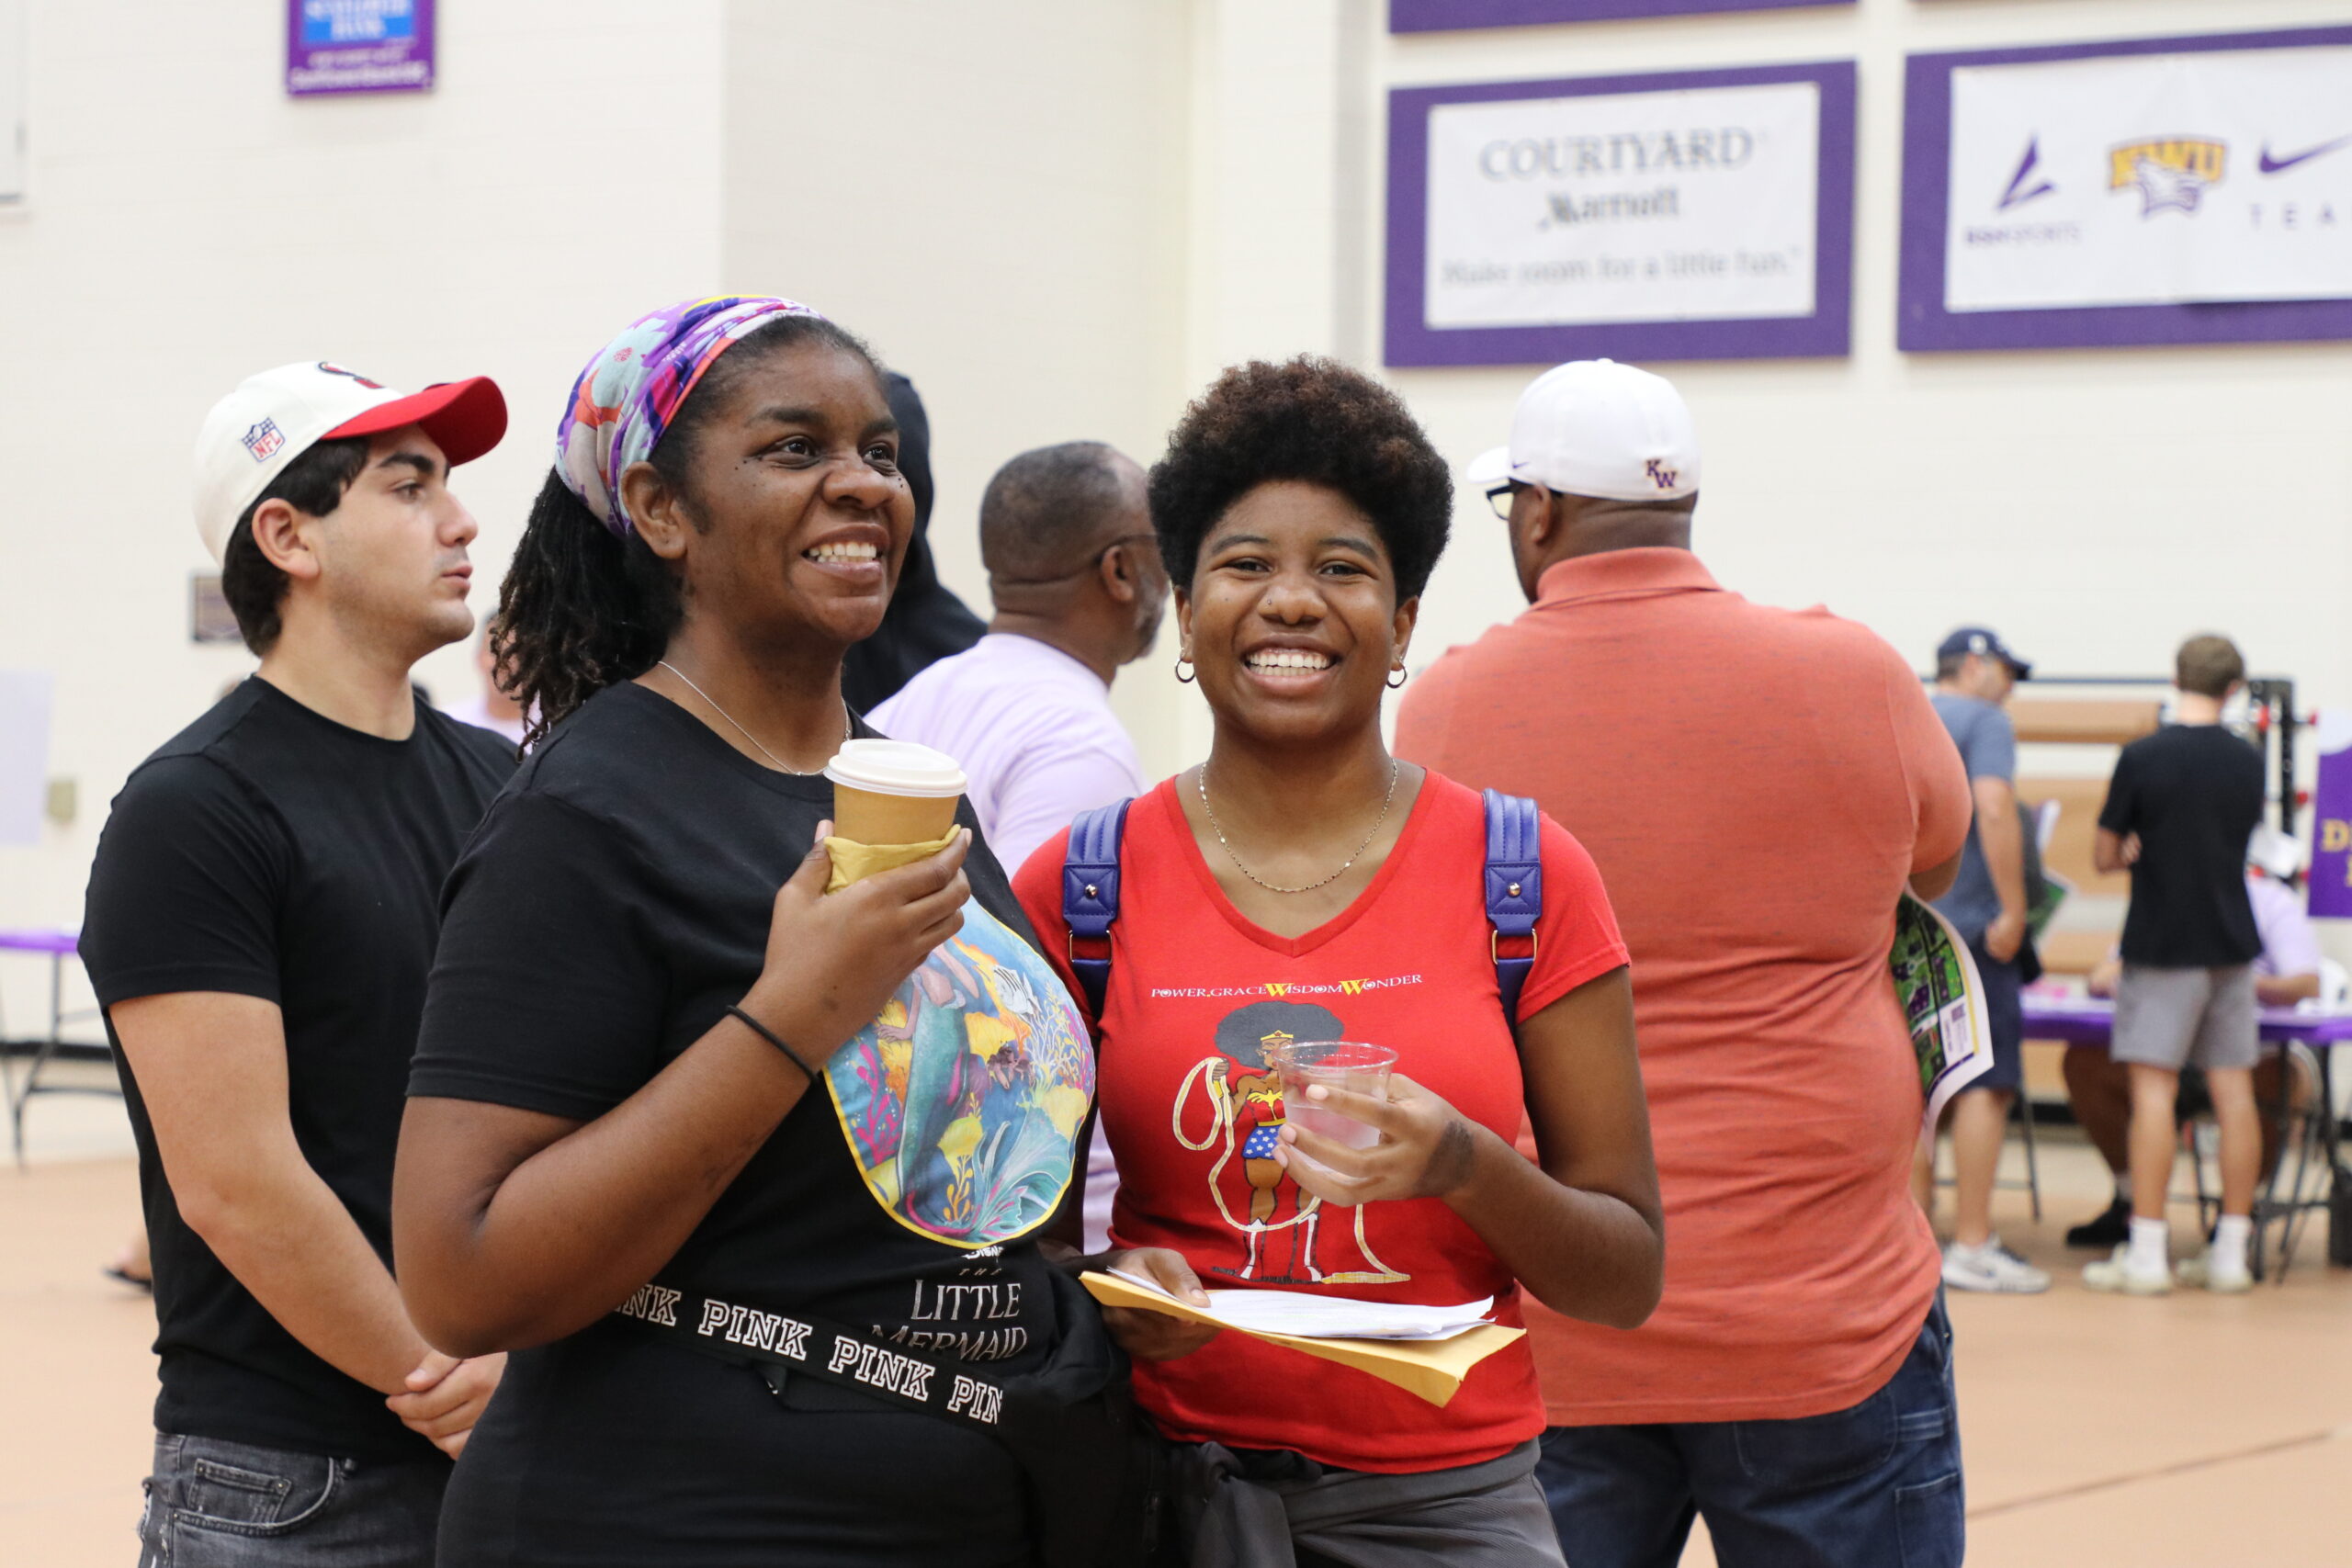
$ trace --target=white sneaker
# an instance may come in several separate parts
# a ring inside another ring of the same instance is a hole
[[[2129,1243],[2118,1245],[2109,1258],[2086,1265],[2082,1271],[2085,1283],[2090,1290],[2140,1296],[2153,1296],[2169,1293],[2173,1286],[2172,1271],[2168,1267],[2153,1271],[2142,1271],[2132,1267],[2129,1247]]]
[[[2234,1294],[2249,1292],[2254,1282],[2250,1270],[2241,1258],[2234,1269],[2216,1269],[2211,1250],[2204,1256],[2182,1259],[2177,1269],[2177,1281],[2185,1287],[2204,1289],[2214,1293]]]
[[[2050,1288],[2051,1275],[2027,1262],[2007,1247],[1995,1235],[1981,1246],[1967,1246],[1955,1241],[1947,1245],[1943,1251],[1942,1280],[1949,1288],[1998,1293],[2039,1293]]]

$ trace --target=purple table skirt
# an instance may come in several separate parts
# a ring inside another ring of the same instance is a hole
[[[46,930],[0,930],[0,951],[13,951],[61,956],[74,956],[78,950],[78,933],[71,931],[50,929]]]
[[[2071,1043],[2107,1044],[2111,1035],[2114,1011],[2111,1001],[2090,999],[2058,1002],[2029,994],[2024,999],[2022,1016],[2025,1039],[2061,1040]],[[2266,1009],[2259,1013],[2259,1031],[2263,1040],[2276,1042],[2296,1041],[2308,1045],[2327,1045],[2352,1040],[2352,1011],[2309,1015],[2288,1009]]]

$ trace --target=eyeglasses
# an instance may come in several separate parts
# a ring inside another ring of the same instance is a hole
[[[1507,522],[1510,519],[1516,494],[1521,491],[1529,488],[1525,482],[1513,479],[1508,479],[1487,489],[1485,492],[1491,508],[1498,518]]]

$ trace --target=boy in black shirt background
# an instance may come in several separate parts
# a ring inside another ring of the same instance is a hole
[[[143,1564],[429,1566],[448,1466],[496,1385],[503,1358],[461,1360],[432,1351],[409,1320],[388,1267],[392,1159],[437,926],[438,886],[514,762],[513,746],[414,701],[410,669],[428,651],[468,636],[472,519],[445,485],[449,468],[492,448],[506,423],[499,389],[481,378],[405,396],[333,365],[313,362],[251,377],[209,414],[197,446],[196,519],[259,671],[136,769],[115,803],[93,866],[82,947],[116,1053],[139,1152],[160,1334],[156,1454],[141,1529]]]
[[[2123,748],[2100,816],[2093,853],[2101,872],[2131,868],[2132,887],[2123,934],[2111,1052],[2131,1075],[2130,1157],[2132,1206],[2129,1240],[2083,1271],[2090,1288],[2140,1295],[2165,1294],[2173,1286],[2165,1205],[2176,1145],[2175,1103],[2180,1068],[2192,1063],[2205,1070],[2220,1128],[2223,1211],[2207,1255],[2181,1265],[2179,1280],[2220,1292],[2250,1288],[2247,1249],[2259,1157],[2259,1129],[2251,1079],[2259,1049],[2252,962],[2262,951],[2244,874],[2246,846],[2266,805],[2262,755],[2220,726],[2225,703],[2244,683],[2245,663],[2236,647],[2221,636],[2199,636],[2182,644],[2176,660],[2177,722]]]

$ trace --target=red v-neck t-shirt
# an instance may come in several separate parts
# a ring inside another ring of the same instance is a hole
[[[1484,813],[1479,795],[1432,773],[1421,789],[1395,847],[1365,891],[1330,922],[1293,940],[1255,926],[1231,905],[1202,858],[1170,781],[1135,802],[1126,825],[1110,982],[1098,1035],[1100,1111],[1121,1177],[1110,1227],[1115,1244],[1181,1251],[1210,1288],[1272,1287],[1369,1300],[1442,1304],[1497,1297],[1496,1320],[1521,1325],[1515,1280],[1468,1225],[1440,1200],[1385,1201],[1350,1210],[1319,1205],[1267,1158],[1283,1114],[1279,1084],[1263,1065],[1264,1043],[1280,1036],[1367,1041],[1396,1049],[1398,1070],[1509,1141],[1526,1113],[1517,1048],[1500,1009],[1483,897]],[[1481,1363],[1443,1409],[1363,1373],[1230,1332],[1182,1359],[1135,1366],[1137,1396],[1170,1437],[1239,1448],[1293,1450],[1322,1463],[1365,1472],[1410,1472],[1484,1462],[1532,1438],[1545,1424],[1532,1359],[1523,1340]],[[1541,841],[1544,905],[1535,962],[1519,1004],[1522,1020],[1628,959],[1592,860],[1565,829],[1544,818]],[[1067,931],[1061,902],[1066,832],[1045,843],[1015,879],[1015,890],[1040,932]],[[1042,943],[1069,981],[1059,939]]]

